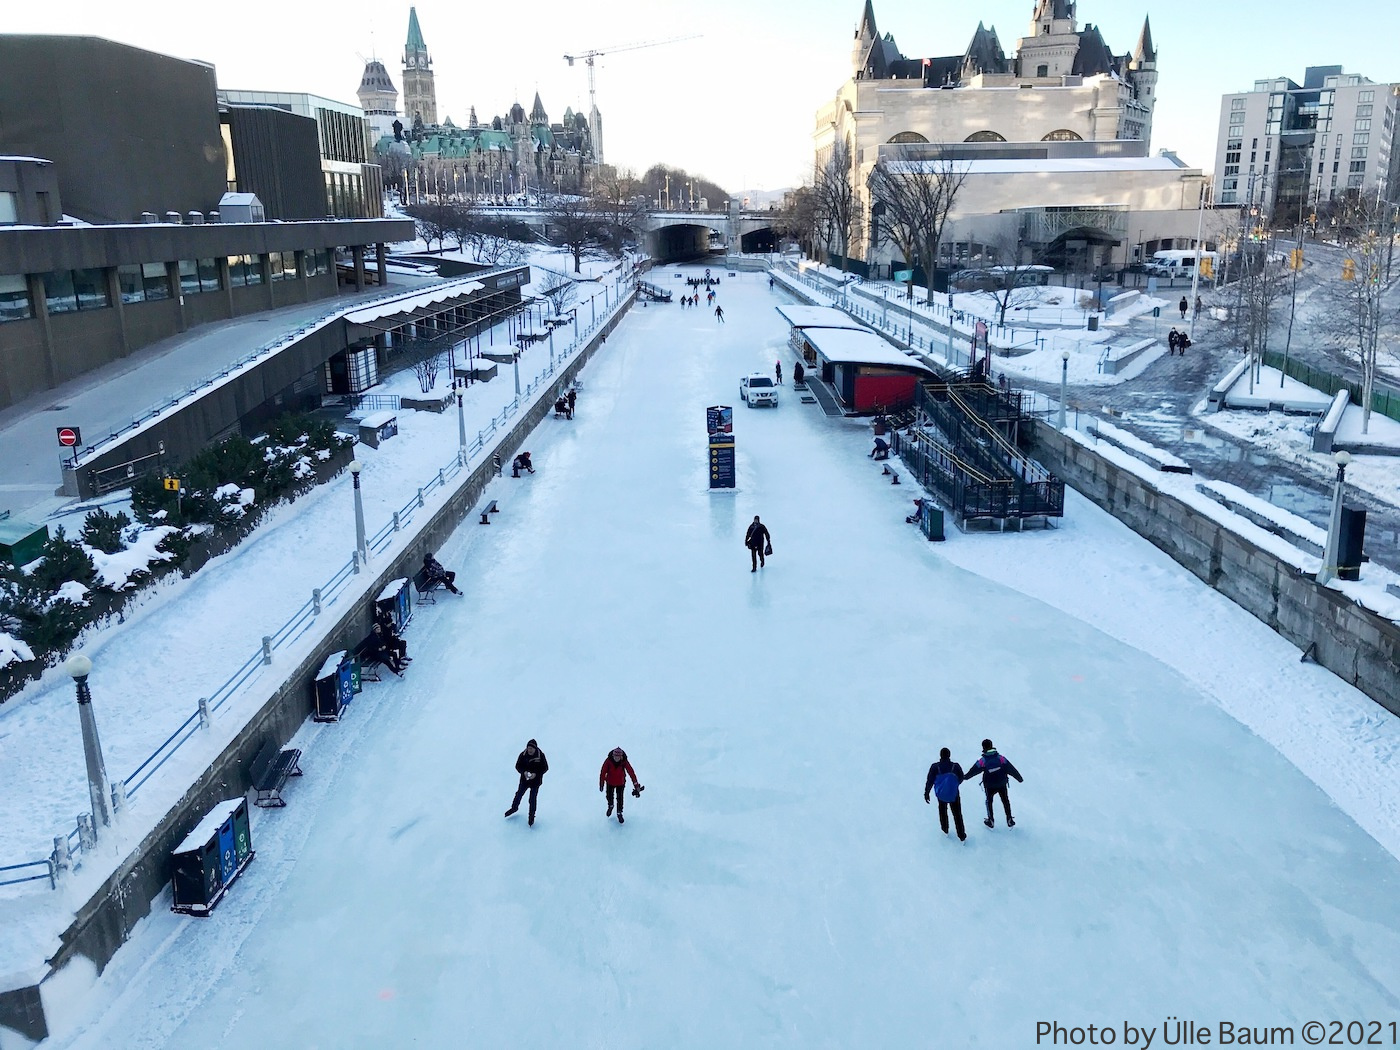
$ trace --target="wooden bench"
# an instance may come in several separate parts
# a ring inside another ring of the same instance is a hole
[[[357,645],[354,654],[356,658],[360,663],[362,681],[382,681],[380,670],[384,665],[375,653],[377,646],[372,633]]]
[[[254,758],[250,770],[252,786],[256,792],[255,805],[262,807],[284,807],[286,803],[279,793],[289,777],[303,775],[299,767],[300,750],[293,748],[280,750],[269,741],[264,744]]]
[[[497,513],[499,509],[496,500],[492,499],[481,510],[481,516],[479,524],[486,525],[491,523],[488,515]]]

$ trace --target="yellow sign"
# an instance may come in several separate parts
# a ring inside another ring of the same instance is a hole
[[[1200,266],[1200,276],[1207,278],[1213,278],[1214,261],[1212,257],[1208,256],[1202,256]]]
[[[1292,270],[1299,271],[1303,268],[1304,254],[1302,248],[1295,248],[1290,251],[1290,265]]]
[[[181,488],[181,483],[178,478],[168,477],[163,480],[164,489],[171,491],[179,491]]]

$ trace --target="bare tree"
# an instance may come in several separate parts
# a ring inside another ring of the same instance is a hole
[[[419,359],[414,365],[414,373],[419,383],[421,391],[426,394],[432,390],[443,365],[444,357],[442,353],[430,353]]]
[[[566,275],[541,268],[545,275],[542,282],[541,293],[550,303],[555,317],[560,317],[577,296],[577,287],[574,281]]]
[[[829,252],[833,244],[839,249],[841,271],[848,269],[850,243],[856,233],[861,207],[852,175],[852,150],[848,140],[838,138],[825,162],[815,171],[813,187],[816,225],[823,235],[825,246]]]
[[[1382,332],[1391,331],[1400,319],[1400,311],[1384,297],[1387,287],[1384,277],[1390,240],[1391,206],[1360,195],[1351,195],[1349,200],[1336,205],[1337,228],[1344,231],[1346,256],[1340,278],[1322,294],[1326,308],[1321,318],[1328,340],[1348,354],[1358,356],[1361,372],[1363,433],[1368,433]]]
[[[986,244],[995,254],[999,264],[979,270],[976,277],[977,291],[992,298],[998,304],[998,323],[1005,327],[1007,311],[1039,299],[1039,294],[1036,290],[1036,271],[1023,264],[1021,257],[1022,244],[1014,234],[1004,233],[990,239]]]
[[[576,273],[581,273],[581,262],[584,256],[600,249],[606,242],[606,234],[597,215],[589,201],[573,197],[561,197],[553,201],[546,214],[546,221],[550,236],[558,244],[568,249],[573,258]]]
[[[801,186],[785,195],[782,212],[775,225],[777,233],[797,241],[803,252],[809,256],[814,254],[818,226],[816,193],[813,187]]]
[[[930,157],[914,160],[881,159],[872,171],[869,182],[873,204],[872,213],[878,217],[880,234],[887,235],[902,254],[908,271],[908,293],[912,299],[913,271],[916,260],[925,266],[926,296],[931,296],[939,245],[948,219],[967,174],[967,167],[938,150]],[[877,231],[872,229],[872,247],[879,241]],[[928,147],[916,147],[920,153],[927,153]]]
[[[591,199],[593,208],[610,250],[616,255],[620,255],[624,242],[635,237],[648,211],[648,201],[643,187],[630,170],[606,166],[594,176]]]
[[[439,203],[428,201],[405,208],[405,212],[413,218],[417,232],[430,250],[434,239],[439,243],[439,252],[445,249],[445,237],[449,234],[452,223],[451,209]]]

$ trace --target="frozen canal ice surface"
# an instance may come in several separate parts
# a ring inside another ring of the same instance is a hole
[[[929,544],[902,520],[915,488],[892,489],[867,457],[870,430],[798,403],[789,384],[777,410],[747,411],[737,397],[740,376],[793,360],[764,275],[748,273],[720,285],[726,325],[705,309],[635,308],[585,372],[574,421],[546,418],[527,442],[538,473],[492,483],[501,508],[488,529],[471,517],[439,553],[466,592],[420,609],[407,636],[415,660],[405,679],[367,685],[341,724],[303,730],[305,777],[287,787],[287,809],[257,814],[254,862],[208,921],[154,912],[80,1007],[61,1017],[55,1045],[78,1047],[751,1047],[1034,1046],[1036,1022],[1159,1025],[1169,1016],[1275,1025],[1394,1018],[1400,1003],[1398,863],[1281,755],[1167,665],[1048,605],[950,564],[947,545]],[[1018,826],[984,829],[980,788],[963,786],[969,842],[944,837],[921,788],[941,745],[967,767],[988,735],[1027,778],[1010,789]],[[735,404],[739,491],[706,492],[705,406]],[[514,758],[532,736],[549,757],[536,826],[501,818],[515,787]],[[648,790],[628,803],[625,827],[606,819],[596,772],[611,747],[624,746]],[[1061,531],[989,538],[1031,577],[1047,543],[1064,541],[1099,511],[1076,499]],[[755,512],[771,527],[775,555],[754,574],[741,538]],[[1145,594],[1141,618],[1190,617],[1192,608]],[[1085,530],[1082,559],[1091,564],[1102,531]]]

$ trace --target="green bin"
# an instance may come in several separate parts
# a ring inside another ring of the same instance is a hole
[[[943,509],[934,506],[931,500],[926,498],[921,505],[920,511],[919,526],[924,535],[931,541],[945,541]]]

